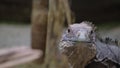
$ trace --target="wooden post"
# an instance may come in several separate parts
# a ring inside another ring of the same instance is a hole
[[[45,53],[46,38],[47,30],[47,21],[48,7],[48,0],[33,0],[32,13],[32,41],[31,45],[32,43],[32,48],[35,49],[39,49],[43,51],[43,55],[42,58],[39,58],[41,59],[37,61],[41,63],[44,61]]]
[[[47,39],[46,54],[46,66],[49,66],[49,68],[68,68],[68,64],[66,59],[62,61],[58,60],[58,57],[60,58],[62,57],[58,56],[58,52],[57,50],[58,48],[57,49],[59,39],[61,35],[62,31],[63,30],[66,17],[70,17],[66,19],[69,19],[69,21],[67,20],[70,24],[71,21],[70,14],[69,15],[70,11],[68,14],[65,14],[68,12],[64,9],[66,8],[70,9],[68,7],[64,7],[66,6],[65,4],[65,0],[49,0],[49,5],[48,20],[47,35]],[[66,4],[68,4],[67,2]]]

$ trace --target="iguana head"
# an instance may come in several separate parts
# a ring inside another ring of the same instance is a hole
[[[64,34],[63,32],[62,40],[67,41],[74,41],[72,42],[77,41],[79,42],[80,41],[84,41],[89,42],[91,38],[90,38],[95,29],[95,28],[91,22],[83,21],[85,22],[83,22],[76,24],[69,25],[69,27],[65,30]]]

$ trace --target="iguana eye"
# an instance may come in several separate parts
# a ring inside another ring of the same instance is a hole
[[[72,30],[68,29],[68,33],[70,33],[70,31]]]
[[[93,31],[91,31],[90,34],[93,34]]]

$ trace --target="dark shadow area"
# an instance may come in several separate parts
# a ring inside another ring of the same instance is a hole
[[[116,22],[120,21],[120,1],[118,0],[71,0],[71,4],[70,2],[71,6],[71,8],[74,13],[74,14],[76,18],[76,22],[80,22],[84,20],[92,21],[93,22],[101,23],[104,22],[102,23],[109,22],[114,22],[118,21]]]
[[[97,23],[103,23],[116,22],[120,22],[120,1],[118,0],[70,0],[70,6],[76,19],[75,23],[76,22],[80,22],[86,20],[91,21]],[[14,22],[18,22],[29,23],[30,21],[31,16],[32,4],[32,0],[0,0],[0,21],[10,22],[10,21]]]
[[[24,22],[29,23],[30,21],[31,16],[30,18],[31,14],[32,2],[32,0],[0,0],[0,21],[5,22],[10,22],[8,23],[12,22],[16,22],[15,23],[17,22],[20,23],[18,22],[22,23],[20,22],[26,23]]]

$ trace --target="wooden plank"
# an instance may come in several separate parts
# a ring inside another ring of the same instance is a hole
[[[30,62],[36,59],[37,59],[42,56],[42,51],[33,49],[29,48],[31,47],[24,46],[20,46],[22,47],[16,47],[1,49],[0,52],[0,68],[5,68],[14,67],[14,66],[26,63]]]

